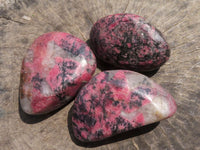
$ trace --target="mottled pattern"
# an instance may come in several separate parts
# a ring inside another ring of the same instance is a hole
[[[114,14],[116,15],[111,15],[103,18],[97,21],[94,25],[91,31],[90,36],[92,47],[96,53],[98,58],[105,62],[113,65],[119,68],[123,68],[130,69],[137,71],[151,71],[157,69],[162,65],[168,60],[170,55],[170,51],[168,45],[164,39],[161,33],[154,27],[148,23],[141,17],[136,15],[130,14]]]
[[[84,42],[77,38],[67,33],[59,32],[53,32],[44,34],[36,39],[28,51],[23,61],[21,73],[20,99],[20,103],[24,111],[29,114],[40,114],[49,112],[56,109],[70,101],[81,87],[90,80],[96,68],[96,61],[94,55],[88,46]]]
[[[122,70],[116,70],[114,71],[108,71],[102,72],[92,78],[90,82],[83,87],[75,100],[73,110],[72,120],[73,126],[73,130],[75,137],[82,141],[94,141],[101,140],[119,133],[131,130],[132,129],[149,124],[165,119],[171,116],[175,113],[176,109],[176,105],[174,100],[172,96],[168,93],[161,87],[145,76],[135,72]]]

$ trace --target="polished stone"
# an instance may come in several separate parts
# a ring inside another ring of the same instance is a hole
[[[148,23],[141,17],[137,15],[129,14],[116,14],[114,15],[110,15],[100,19],[94,24],[92,28],[90,33],[90,37],[92,48],[95,52],[97,57],[101,60],[118,68],[123,68],[136,71],[143,72],[155,70],[164,64],[169,58],[170,54],[170,50],[168,45],[166,41],[163,37],[160,31],[153,26]]]
[[[160,86],[147,77],[138,73],[132,71],[122,70],[115,70],[113,71],[108,71],[102,72],[93,77],[90,82],[83,87],[76,98],[74,102],[72,118],[72,126],[75,137],[81,141],[98,141],[112,136],[124,132],[129,131],[136,128],[146,125],[171,117],[175,113],[176,109],[176,104],[172,96],[167,92]]]
[[[26,113],[31,114],[42,114],[50,112],[62,106],[70,101],[76,94],[79,89],[90,80],[96,68],[96,60],[94,55],[86,43],[79,39],[67,33],[59,32],[50,32],[42,35],[36,39],[30,47],[23,61],[22,66],[21,74],[20,97],[20,103],[22,108]]]

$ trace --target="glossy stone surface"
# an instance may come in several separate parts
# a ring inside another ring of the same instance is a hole
[[[22,108],[26,113],[31,114],[40,114],[47,113],[56,109],[69,102],[75,95],[80,88],[91,79],[92,75],[96,68],[96,60],[94,55],[86,43],[79,39],[67,33],[59,32],[50,32],[42,35],[35,40],[28,51],[23,61],[22,66],[21,74],[20,97],[20,103]]]
[[[119,70],[109,71],[102,72],[98,74],[91,79],[89,83],[84,86],[79,93],[74,102],[72,120],[72,125],[74,134],[76,138],[82,141],[96,141],[104,139],[123,132],[131,130],[135,128],[150,124],[170,117],[175,113],[176,109],[176,104],[172,96],[161,87],[150,79],[145,76],[135,72],[131,71]]]
[[[170,55],[170,51],[167,43],[160,32],[154,27],[148,23],[141,17],[136,15],[130,14],[116,14],[114,15],[110,15],[100,19],[94,25],[91,30],[90,37],[92,48],[95,52],[97,57],[101,60],[105,62],[115,66],[115,67],[129,69],[142,72],[156,70],[168,60]]]

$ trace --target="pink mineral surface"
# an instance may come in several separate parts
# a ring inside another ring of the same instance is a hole
[[[96,55],[100,60],[105,62],[118,68],[123,68],[142,72],[156,70],[166,62],[169,58],[170,54],[170,50],[168,45],[166,41],[163,37],[160,31],[153,26],[146,22],[144,18],[137,15],[131,14],[113,14],[115,15],[110,15],[102,18],[97,21],[93,26],[90,33],[91,44],[94,51],[95,51]]]
[[[42,35],[35,40],[28,50],[22,64],[21,74],[20,97],[20,101],[21,107],[26,113],[31,114],[42,114],[47,113],[56,109],[62,106],[70,101],[75,95],[80,88],[90,80],[96,68],[96,60],[94,55],[86,43],[70,34],[61,32],[50,32]]]
[[[78,140],[83,141],[98,141],[112,136],[124,132],[165,119],[171,117],[176,111],[177,107],[173,97],[160,86],[147,77],[138,73],[132,71],[120,70],[114,70],[112,71],[108,71],[102,72],[98,74],[91,79],[89,83],[84,86],[79,93],[74,102],[72,117],[72,127],[74,135]]]

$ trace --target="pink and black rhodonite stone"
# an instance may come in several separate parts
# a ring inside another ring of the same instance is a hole
[[[141,17],[136,15],[130,14],[116,14],[114,15],[110,15],[100,19],[94,25],[91,30],[90,37],[92,47],[96,54],[99,59],[116,67],[121,68],[129,69],[142,72],[156,70],[168,60],[170,55],[170,51],[167,43],[160,32],[154,27],[148,23]]]
[[[91,79],[89,83],[84,86],[79,93],[74,102],[72,118],[72,126],[74,134],[76,138],[82,141],[96,141],[101,140],[126,131],[162,120],[172,116],[176,110],[176,104],[172,96],[167,92],[160,86],[145,76],[135,72],[131,71],[119,70],[109,71],[102,72],[98,74]]]
[[[42,35],[36,39],[30,47],[23,61],[22,66],[21,74],[20,97],[20,103],[22,108],[26,113],[31,114],[40,114],[47,113],[54,110],[67,103],[72,99],[80,88],[86,83],[90,80],[96,68],[96,60],[94,55],[88,46],[81,40],[67,33],[59,32],[50,32]]]

